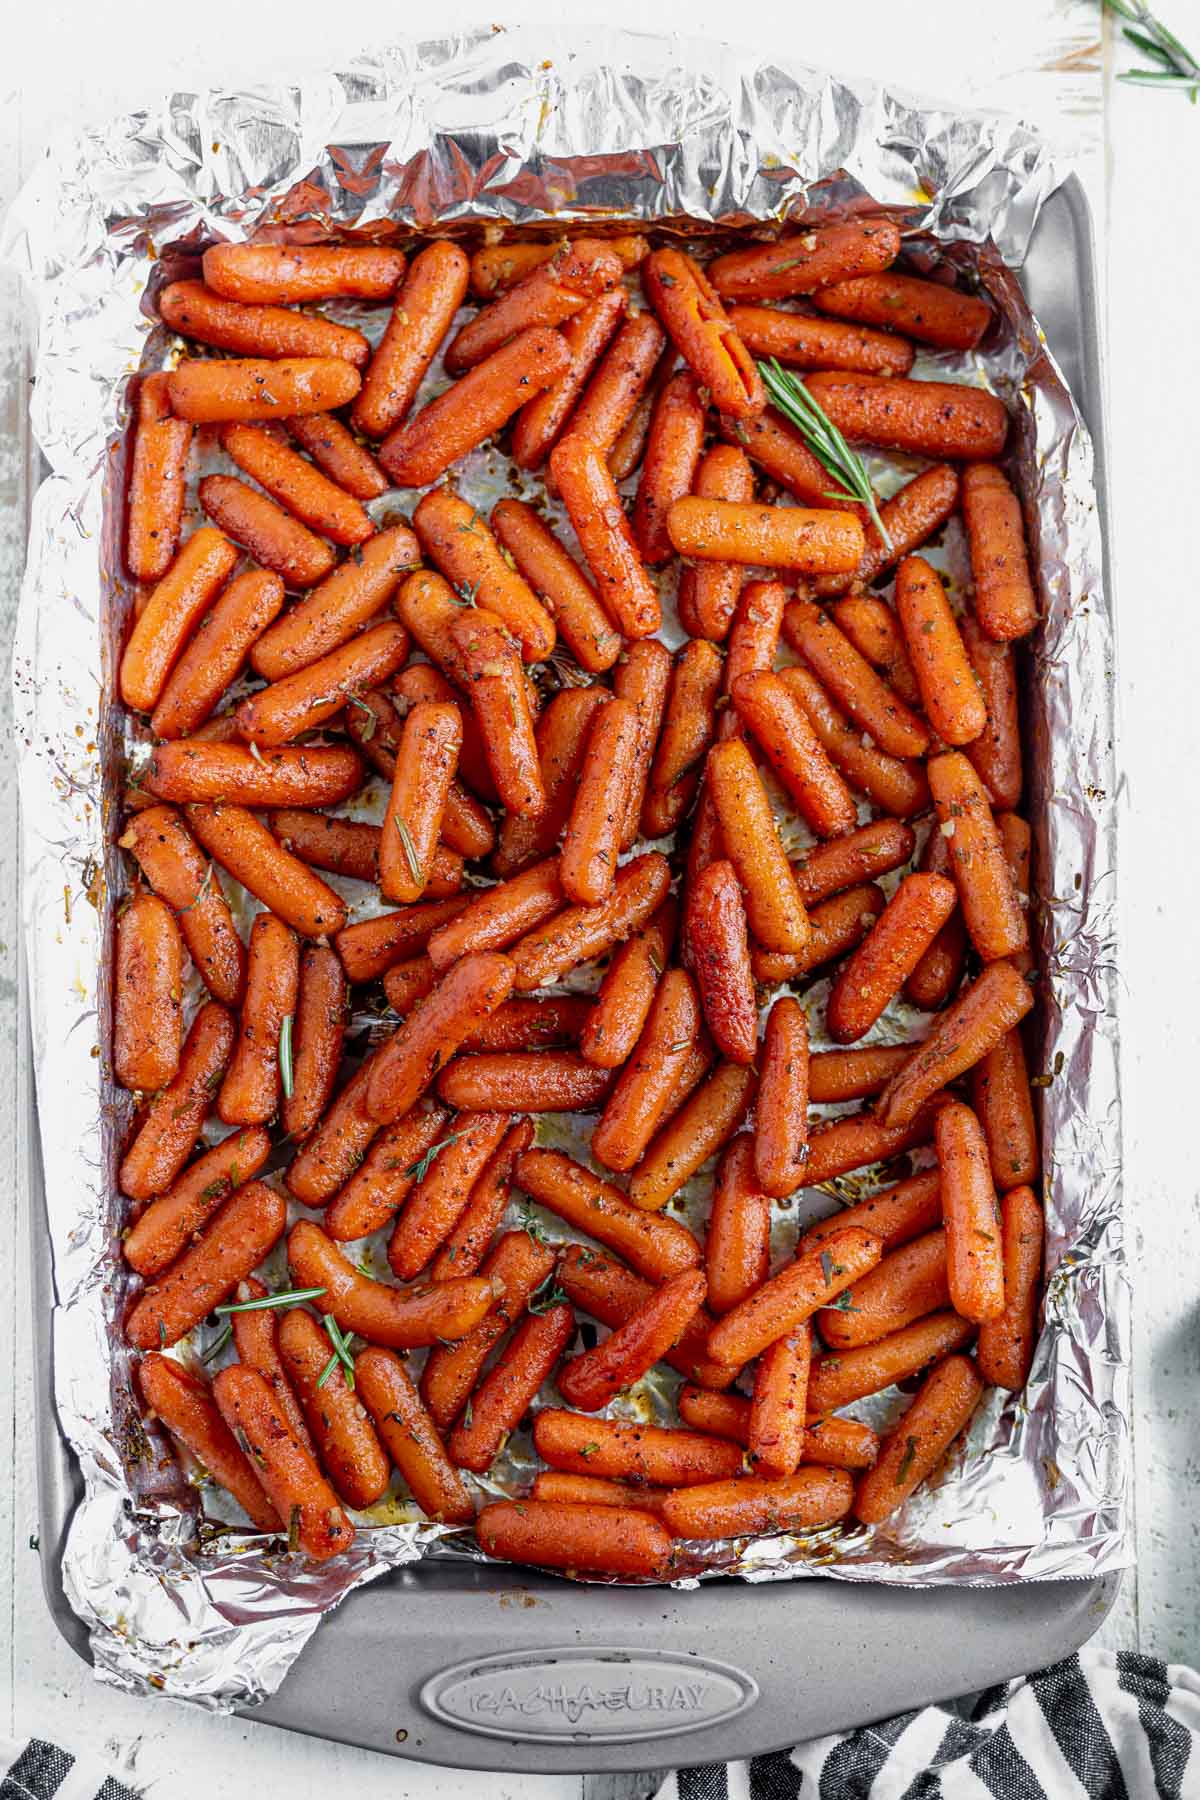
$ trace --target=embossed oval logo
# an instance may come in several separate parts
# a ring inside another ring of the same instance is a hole
[[[486,1735],[556,1741],[618,1741],[669,1736],[710,1726],[746,1710],[758,1700],[758,1686],[750,1676],[735,1667],[701,1656],[683,1658],[653,1651],[631,1652],[622,1648],[568,1648],[501,1654],[456,1664],[427,1680],[419,1696],[426,1711],[461,1728]]]

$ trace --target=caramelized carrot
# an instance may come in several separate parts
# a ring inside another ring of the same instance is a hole
[[[958,507],[960,495],[959,473],[952,464],[939,464],[920,473],[877,508],[890,543],[886,543],[872,523],[864,524],[868,542],[862,558],[853,575],[821,577],[813,584],[817,597],[841,594],[865,587],[935,536]],[[904,692],[897,681],[897,688],[911,705],[916,696]],[[867,656],[864,644],[856,646]],[[844,623],[848,635],[853,635]]]
[[[509,1434],[515,1429],[558,1362],[575,1330],[575,1316],[569,1305],[557,1304],[523,1319],[508,1345],[470,1397],[470,1417],[464,1414],[449,1438],[450,1454],[456,1465],[486,1474]]]
[[[632,1058],[620,1074],[591,1138],[592,1155],[607,1168],[626,1171],[634,1167],[663,1117],[684,1064],[700,1030],[701,1014],[695,987],[685,971],[673,969],[664,974]],[[606,1077],[608,1071],[592,1071]]]
[[[462,911],[432,934],[428,944],[429,959],[439,974],[465,954],[506,948],[531,928],[560,911],[566,902],[559,876],[557,858],[550,858],[517,876],[479,893]]]
[[[829,1051],[813,1055],[809,1061],[809,1097],[813,1103],[838,1102],[869,1097],[881,1091],[890,1077],[902,1064],[909,1054],[909,1045],[872,1045],[861,1049]]]
[[[967,936],[961,908],[956,906],[921,957],[904,984],[905,996],[912,1004],[934,1012],[944,1006],[959,986],[966,960]],[[951,875],[950,842],[936,826],[930,831],[920,857],[920,871],[944,877]]]
[[[673,551],[666,527],[666,514],[673,502],[691,492],[705,434],[705,411],[696,377],[685,371],[672,376],[658,395],[651,420],[632,517],[633,534],[645,562],[653,564],[667,561]]]
[[[739,337],[706,273],[681,249],[670,247],[653,251],[642,267],[642,281],[649,299],[677,350],[689,365],[697,381],[710,391],[716,408],[734,417],[749,417],[762,412],[767,401],[755,362]]]
[[[813,1316],[879,1261],[883,1249],[878,1239],[857,1228],[849,1227],[829,1238],[822,1247],[803,1255],[732,1308],[715,1326],[708,1339],[708,1354],[718,1361],[739,1367]]]
[[[258,1126],[232,1133],[191,1163],[165,1191],[153,1198],[125,1235],[121,1248],[128,1264],[148,1280],[161,1273],[184,1250],[190,1240],[201,1230],[214,1210],[242,1183],[258,1173],[267,1161],[271,1147],[269,1134]]]
[[[761,1354],[756,1369],[747,1436],[748,1450],[758,1473],[771,1479],[792,1476],[800,1463],[805,1445],[806,1393],[812,1354],[812,1329],[807,1323],[776,1341]]]
[[[177,739],[189,736],[209,718],[229,686],[238,678],[251,647],[283,609],[284,585],[278,574],[254,569],[232,579],[200,622],[166,682],[151,718],[152,729],[158,738]]]
[[[376,527],[360,503],[287,445],[275,431],[262,426],[231,424],[221,429],[221,446],[240,469],[250,476],[296,519],[337,544],[347,546],[359,544],[373,535]]]
[[[959,1101],[950,1101],[939,1110],[935,1126],[935,1139],[941,1174],[941,1189],[951,1304],[959,1315],[977,1323],[999,1316],[1004,1307],[1004,1275],[999,1210],[990,1171],[987,1143],[975,1112]]]
[[[858,809],[847,786],[827,756],[796,693],[773,672],[765,671],[740,676],[731,695],[741,721],[752,731],[771,766],[807,824],[821,837],[833,837],[853,830],[857,823]]]
[[[220,885],[177,811],[172,807],[152,805],[131,818],[118,844],[134,856],[146,880],[174,911],[178,925],[196,970],[214,998],[230,1005],[239,1004],[244,978],[244,952]]]
[[[857,328],[774,307],[747,304],[730,306],[729,319],[750,352],[757,357],[773,359],[788,367],[835,369],[885,375],[907,375],[915,356],[911,344],[891,332]]]
[[[793,866],[798,888],[806,904],[816,903],[848,887],[871,880],[902,866],[910,860],[915,847],[915,836],[909,825],[888,819],[874,821],[829,843],[811,846]]]
[[[536,998],[520,998],[507,1001],[462,1043],[462,1052],[513,1052],[576,1044],[594,1007],[588,996],[567,994]]]
[[[617,1068],[631,1056],[648,1014],[658,982],[666,966],[674,940],[678,911],[675,901],[668,899],[641,930],[617,949],[602,980],[595,1003],[580,1034],[580,1051],[587,1061],[601,1068]]]
[[[570,907],[520,939],[511,949],[516,971],[515,986],[518,993],[552,985],[580,964],[603,955],[634,932],[650,917],[666,896],[670,875],[666,860],[655,852],[635,858],[618,870],[613,894],[599,905]]]
[[[447,1140],[451,1115],[446,1108],[419,1103],[389,1126],[377,1132],[331,1200],[325,1212],[324,1229],[337,1243],[357,1241],[388,1225],[419,1179],[422,1169]]]
[[[682,1490],[667,1497],[663,1507],[663,1520],[673,1536],[689,1538],[732,1537],[764,1532],[811,1530],[836,1523],[851,1510],[855,1494],[850,1474],[840,1469],[808,1467],[780,1479],[747,1478],[737,1481],[724,1481]]]
[[[204,281],[218,294],[249,304],[309,303],[339,296],[378,301],[389,297],[404,273],[406,258],[401,251],[381,245],[303,245],[245,243],[215,245],[203,254]]]
[[[987,1141],[992,1175],[996,1190],[1002,1193],[1032,1183],[1039,1171],[1038,1136],[1024,1051],[1019,1030],[1013,1028],[977,1063],[973,1075],[972,1102]]]
[[[355,1531],[310,1451],[291,1435],[271,1387],[257,1370],[233,1365],[219,1372],[212,1387],[221,1415],[234,1438],[249,1445],[256,1472],[280,1519],[287,1522],[289,1545],[316,1559],[325,1560],[350,1547]]]
[[[517,1163],[517,1181],[524,1191],[581,1231],[625,1257],[638,1272],[657,1282],[701,1262],[700,1248],[690,1231],[675,1219],[648,1217],[645,1212],[629,1204],[622,1192],[556,1150],[526,1150]]]
[[[810,575],[856,568],[865,546],[860,521],[848,512],[705,499],[693,495],[672,503],[668,513],[668,528],[673,546],[682,556],[786,568]]]
[[[437,974],[428,955],[420,955],[394,965],[385,971],[383,981],[388,1004],[402,1018],[432,991],[437,979]]]
[[[125,1331],[128,1342],[138,1350],[169,1347],[186,1335],[256,1267],[279,1240],[286,1226],[286,1205],[281,1195],[254,1179],[236,1190],[219,1208],[196,1241],[146,1290],[127,1316]]]
[[[634,1579],[662,1576],[670,1560],[671,1540],[661,1524],[644,1512],[610,1508],[593,1511],[587,1507],[535,1501],[503,1502],[488,1503],[476,1521],[476,1536],[486,1555],[508,1562],[572,1570],[577,1569]]]
[[[856,1420],[837,1416],[818,1417],[810,1412],[807,1419],[801,1461],[854,1470],[871,1467],[878,1456],[879,1439],[873,1430]],[[685,1384],[679,1393],[677,1402],[681,1419],[699,1429],[746,1446],[749,1442],[751,1400],[736,1394],[712,1393]]]
[[[318,1206],[326,1204],[348,1179],[364,1158],[379,1127],[366,1110],[365,1097],[373,1059],[369,1057],[336,1095],[316,1129],[302,1145],[286,1171],[286,1181],[289,1191],[305,1205]]]
[[[795,667],[781,671],[781,678],[798,697],[825,752],[853,789],[868,796],[881,810],[903,819],[911,818],[929,806],[929,787],[923,770],[918,763],[891,756],[863,741],[862,732],[854,728],[813,674],[807,668]]]
[[[145,375],[138,387],[126,520],[125,557],[128,572],[135,581],[156,582],[165,574],[178,550],[185,494],[186,466],[194,428],[186,421],[171,416],[167,374]]]
[[[294,1438],[315,1456],[316,1452],[302,1409],[280,1355],[279,1340],[280,1311],[276,1309],[236,1310],[229,1318],[234,1346],[239,1364],[257,1370],[267,1382],[284,1422]],[[268,1290],[260,1280],[252,1276],[237,1285],[236,1298],[239,1305],[268,1296]],[[326,1358],[330,1348],[326,1341]]]
[[[518,468],[539,469],[570,418],[577,401],[620,324],[626,309],[626,294],[617,287],[591,300],[565,322],[560,330],[571,354],[571,366],[553,385],[522,408],[514,426],[511,453]]]
[[[388,1247],[389,1265],[400,1280],[412,1280],[426,1267],[453,1230],[471,1198],[472,1189],[513,1122],[511,1115],[503,1112],[467,1112],[454,1121],[455,1129],[444,1136],[444,1146],[421,1175],[396,1223]]]
[[[947,752],[930,759],[929,778],[937,813],[949,841],[951,869],[957,887],[966,928],[979,955],[987,962],[1023,951],[1028,945],[1028,930],[986,793],[973,767],[960,752]]]
[[[339,357],[324,356],[269,359],[215,360],[184,360],[168,376],[168,391],[173,414],[198,424],[272,419],[330,411],[353,399],[360,389],[360,378],[353,365]]]
[[[542,1470],[535,1476],[530,1492],[530,1498],[536,1501],[555,1501],[577,1506],[617,1507],[647,1512],[658,1518],[668,1490],[651,1488],[636,1482],[624,1482],[598,1477],[568,1474],[557,1470]]]
[[[233,477],[221,474],[205,476],[199,486],[199,499],[204,510],[217,526],[261,564],[279,574],[289,589],[311,587],[328,575],[336,559],[330,546],[264,494]]]
[[[457,1057],[442,1073],[437,1084],[440,1097],[457,1108],[526,1110],[533,1112],[598,1112],[609,1096],[613,1080],[611,1072],[593,1067],[573,1052],[565,1050],[540,1050],[521,1053],[487,1052]]]
[[[256,916],[250,934],[246,991],[241,1012],[236,1047],[217,1097],[217,1114],[225,1124],[266,1124],[279,1110],[284,1037],[290,1030],[297,1003],[299,979],[299,946],[291,929],[268,911]]]
[[[512,340],[518,332],[535,326],[556,327],[580,312],[590,301],[616,286],[622,275],[621,261],[597,239],[562,242],[548,260],[531,270],[459,330],[446,349],[444,363],[447,373],[457,375],[471,368]]]
[[[677,826],[689,806],[696,787],[697,770],[714,738],[714,710],[722,673],[722,659],[716,647],[706,640],[690,639],[675,657],[670,690],[642,811],[641,828],[646,837],[663,837]]]
[[[346,906],[330,887],[280,845],[254,813],[241,806],[199,803],[187,807],[187,823],[210,855],[283,921],[306,938],[320,938],[340,930],[346,919]]]
[[[598,1412],[622,1391],[634,1384],[675,1345],[705,1299],[707,1281],[699,1269],[682,1270],[656,1290],[643,1307],[615,1328],[605,1341],[571,1359],[558,1374],[557,1387],[569,1406],[584,1412]]]
[[[990,639],[1003,641],[1021,638],[1033,630],[1038,620],[1037,600],[1031,582],[1021,503],[1001,471],[987,462],[963,473],[962,504],[975,589],[974,613],[984,634]]]
[[[1016,674],[1011,644],[993,641],[985,636],[974,616],[969,614],[961,620],[962,636],[986,711],[986,721],[982,733],[965,748],[994,808],[1011,809],[1020,804],[1023,780]]]
[[[433,1280],[439,1281],[474,1272],[482,1262],[507,1207],[517,1159],[533,1140],[533,1124],[523,1118],[510,1127],[472,1187],[469,1199],[448,1240],[435,1259],[430,1272]]]
[[[841,497],[831,498],[830,477],[799,431],[772,409],[750,419],[721,418],[721,430],[727,441],[742,448],[751,461],[771,480],[806,508],[827,509],[835,507],[865,521],[866,509]],[[823,580],[850,582],[864,552],[860,551],[859,559],[852,566],[837,573],[824,575]]]
[[[746,569],[740,563],[703,561],[685,568],[680,578],[679,605],[681,616],[688,615],[691,634],[720,642],[727,636],[740,596]],[[754,476],[745,455],[737,446],[716,445],[701,457],[690,490],[702,498],[748,504],[754,497]]]
[[[706,769],[726,851],[745,892],[746,911],[752,933],[765,948],[794,954],[804,950],[810,936],[810,924],[784,852],[768,797],[746,745],[735,739],[716,745],[709,753]]]
[[[167,905],[151,893],[137,892],[117,918],[113,985],[113,1072],[118,1082],[127,1089],[154,1093],[174,1079],[179,1067],[183,1035],[182,1012],[183,942],[175,917]]]
[[[367,1095],[368,1110],[380,1123],[388,1123],[410,1109],[470,1030],[497,1007],[511,993],[515,969],[509,958],[498,954],[486,953],[465,956],[443,977],[425,1002],[400,1025],[375,1060]]]
[[[218,1002],[208,1001],[200,1008],[186,1037],[176,1076],[151,1102],[119,1167],[119,1186],[133,1200],[146,1200],[169,1189],[180,1173],[212,1105],[213,1099],[233,1049],[235,1030],[234,1016]]]
[[[886,754],[899,758],[922,756],[930,744],[930,730],[880,678],[828,616],[812,602],[797,600],[786,608],[783,625],[785,635],[819,679],[852,718]]]
[[[222,533],[207,526],[193,532],[153,590],[136,621],[120,662],[119,683],[122,700],[133,710],[152,712],[186,643],[237,563],[237,550]]]
[[[689,887],[685,923],[688,962],[698,985],[704,1017],[717,1048],[735,1063],[752,1063],[757,1043],[758,1011],[750,960],[746,913],[738,880],[731,862],[721,860],[711,863]]]
[[[556,1279],[572,1303],[615,1330],[641,1312],[651,1301],[657,1289],[617,1261],[614,1256],[575,1243],[566,1248],[556,1267]],[[700,1305],[675,1343],[664,1352],[662,1360],[707,1391],[727,1387],[735,1377],[734,1369],[712,1362],[705,1353],[705,1341],[714,1321],[710,1312]]]
[[[659,1212],[709,1158],[737,1132],[749,1109],[756,1080],[751,1069],[723,1061],[679,1109],[648,1146],[630,1181],[629,1198],[635,1207]]]
[[[461,714],[457,705],[421,702],[412,708],[405,721],[382,831],[379,854],[379,887],[384,900],[403,903],[419,901],[427,888],[442,824],[448,791],[455,773],[462,736]]]
[[[376,882],[378,878],[380,827],[304,809],[283,808],[272,811],[269,816],[269,827],[286,849],[308,865],[360,881]]]
[[[464,1407],[490,1352],[525,1310],[529,1300],[551,1274],[554,1263],[553,1253],[520,1229],[505,1234],[483,1262],[480,1274],[493,1282],[497,1296],[486,1314],[459,1342],[435,1346],[427,1360],[420,1382],[420,1393],[438,1429],[445,1430]]]
[[[348,1383],[345,1371],[337,1359],[330,1370],[331,1341],[308,1312],[294,1307],[286,1312],[279,1325],[280,1352],[288,1375],[298,1395],[321,1461],[339,1497],[349,1506],[361,1508],[375,1504],[385,1492],[390,1478],[390,1463],[362,1403]]]
[[[137,1379],[144,1401],[170,1433],[211,1477],[233,1497],[260,1531],[277,1532],[282,1523],[250,1460],[223,1419],[208,1384],[162,1353],[150,1352],[138,1363]]]
[[[451,623],[451,641],[462,660],[465,681],[496,789],[505,807],[511,812],[536,816],[546,810],[547,798],[542,783],[533,723],[518,649],[495,614],[474,606]]]
[[[718,1166],[706,1239],[705,1258],[710,1308],[719,1315],[729,1311],[765,1282],[769,1273],[771,1204],[756,1177],[752,1140],[748,1134],[739,1134],[728,1144]]]
[[[445,899],[424,902],[365,920],[336,933],[335,947],[349,980],[356,984],[376,979],[397,963],[424,949],[430,938],[439,928],[464,910],[468,903],[467,896],[459,895]]]
[[[831,371],[814,373],[805,380],[812,396],[847,439],[930,457],[936,460],[987,461],[1001,453],[1008,433],[1008,416],[1000,399],[971,385],[888,378]]]
[[[511,556],[522,576],[539,596],[577,662],[588,672],[597,673],[612,667],[621,651],[621,635],[614,629],[590,582],[556,537],[528,504],[520,500],[504,499],[493,508],[490,524],[503,550]]]
[[[1021,1391],[1028,1378],[1036,1345],[1038,1288],[1042,1273],[1044,1220],[1041,1207],[1029,1186],[1018,1186],[1004,1195],[1001,1205],[1005,1300],[1003,1313],[981,1325],[976,1363],[984,1380],[1014,1391]]]
[[[256,641],[251,652],[252,667],[267,681],[276,681],[326,656],[350,639],[384,607],[400,579],[419,562],[420,552],[414,534],[402,523],[383,530],[364,545],[360,557],[347,558],[317,587]]]
[[[597,687],[564,690],[553,697],[539,720],[535,733],[539,770],[547,807],[538,815],[507,813],[501,826],[498,847],[491,866],[498,876],[505,879],[554,852],[569,815],[586,750],[588,734],[596,711],[606,701],[605,691]]]
[[[854,1514],[865,1524],[879,1523],[890,1516],[937,1467],[954,1439],[965,1429],[982,1395],[983,1385],[970,1359],[954,1354],[928,1375],[912,1404],[891,1433],[884,1436],[878,1462],[860,1481],[854,1497]]]
[[[933,1314],[873,1344],[848,1351],[833,1352],[815,1359],[810,1376],[808,1403],[815,1413],[823,1414],[912,1378],[927,1367],[969,1344],[977,1328],[951,1311]]]
[[[399,1357],[387,1349],[368,1347],[355,1358],[356,1387],[393,1462],[397,1467],[418,1506],[427,1516],[453,1524],[470,1524],[474,1517],[474,1506],[457,1470],[451,1464],[435,1427]]]
[[[409,651],[409,635],[402,625],[391,621],[373,625],[329,654],[249,696],[234,709],[238,730],[245,740],[274,748],[321,726],[356,700],[362,691],[372,689],[402,665]]]
[[[372,357],[350,416],[355,427],[370,437],[383,437],[403,422],[410,409],[421,382],[464,299],[468,273],[467,256],[457,244],[439,240],[427,246],[411,262],[398,293],[385,332]]]
[[[338,487],[359,501],[375,500],[388,490],[388,481],[372,454],[342,421],[329,413],[298,416],[284,421],[290,436],[309,454],[313,461]]]
[[[996,815],[995,821],[1019,905],[1023,913],[1028,914],[1032,903],[1031,878],[1032,834],[1028,823],[1013,812],[1004,812]],[[1011,960],[1021,973],[1028,976],[1033,966],[1032,950],[1027,946],[1025,950],[1017,953]]]
[[[814,907],[810,915],[811,934],[803,951],[796,954],[769,952],[754,948],[750,958],[755,979],[762,982],[787,981],[811,973],[852,950],[864,940],[884,910],[886,902],[881,889],[875,884],[864,884],[841,892]]]
[[[901,250],[900,231],[893,221],[880,217],[807,227],[770,245],[756,246],[725,254],[709,265],[709,277],[723,298],[762,300],[810,293],[823,286],[857,276],[873,274],[889,267]]]
[[[614,889],[630,779],[637,753],[641,725],[635,704],[615,697],[596,714],[589,735],[581,776],[565,832],[559,864],[561,886],[568,898],[582,905],[597,905],[610,897]]]
[[[448,487],[436,487],[424,496],[413,515],[413,524],[424,551],[458,593],[497,617],[508,633],[520,643],[524,661],[541,661],[551,654],[556,640],[554,623],[523,577],[505,558],[482,515]]]
[[[656,640],[644,640],[630,645],[617,666],[613,683],[614,695],[635,705],[639,720],[639,741],[635,767],[631,773],[629,801],[621,844],[622,849],[629,850],[639,834],[641,816],[665,711],[668,689],[672,678],[673,662],[665,646]]]
[[[782,996],[774,1002],[766,1023],[754,1137],[754,1162],[757,1179],[766,1194],[782,1199],[803,1185],[808,1155],[809,1039],[806,1013],[793,996]]]
[[[243,356],[259,358],[341,358],[359,369],[367,363],[371,347],[362,333],[316,315],[263,304],[248,305],[220,294],[197,279],[169,283],[158,296],[158,311],[164,323],[181,336]]]
[[[618,332],[572,414],[569,431],[595,445],[606,455],[612,450],[656,372],[666,344],[666,336],[654,315],[648,311],[632,314]]]
[[[916,1321],[950,1305],[945,1232],[939,1227],[888,1253],[873,1271],[848,1289],[845,1309],[832,1308],[820,1316],[821,1336],[832,1350],[847,1349],[875,1342]]]
[[[829,1218],[809,1227],[800,1240],[799,1251],[806,1252],[846,1225],[855,1225],[879,1238],[887,1253],[940,1224],[942,1216],[939,1170],[935,1169],[920,1172],[849,1207],[841,1208]]]
[[[465,1336],[486,1315],[496,1296],[492,1280],[470,1277],[416,1289],[401,1290],[364,1276],[346,1259],[336,1244],[314,1224],[303,1220],[293,1227],[288,1238],[288,1261],[299,1284],[324,1288],[317,1303],[322,1313],[332,1315],[345,1333],[357,1333],[372,1342],[401,1350]]]
[[[898,992],[958,903],[954,883],[939,875],[916,873],[905,877],[872,929],[838,975],[827,1001],[827,1026],[836,1043],[849,1043],[866,1035]]]
[[[748,675],[771,670],[776,656],[783,616],[788,600],[788,590],[780,581],[755,581],[747,583],[740,598],[729,637],[725,662],[724,693],[731,695],[739,680]]]
[[[923,280],[890,272],[831,283],[816,290],[812,301],[823,312],[869,325],[884,326],[939,349],[963,351],[974,350],[993,319],[992,311],[985,299],[959,291],[939,280]]]
[[[896,579],[896,606],[924,707],[931,726],[945,743],[956,746],[970,743],[981,735],[987,722],[987,708],[977,685],[971,662],[939,576],[923,558],[910,556],[900,563]]]
[[[574,529],[604,608],[627,638],[643,638],[654,634],[661,626],[661,608],[658,593],[644,567],[604,455],[604,449],[574,428],[557,443],[549,458],[550,471]]]
[[[473,254],[470,265],[470,288],[472,293],[487,299],[510,288],[533,269],[552,258],[561,248],[562,239],[561,240],[518,241],[484,246]],[[637,235],[624,235],[604,239],[604,250],[617,256],[625,269],[635,267],[649,249],[645,238]]]
[[[577,1474],[591,1474],[620,1479],[638,1479],[667,1486],[684,1486],[733,1477],[741,1470],[741,1450],[730,1443],[692,1431],[589,1416],[549,1407],[539,1413],[534,1423],[534,1445],[539,1455],[554,1468]]]

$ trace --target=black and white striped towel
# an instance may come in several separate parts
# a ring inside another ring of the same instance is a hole
[[[20,1743],[0,1741],[0,1800],[138,1800],[135,1792],[111,1775],[100,1762],[89,1756],[75,1756],[49,1741],[33,1738]]]
[[[660,1789],[656,1800],[1200,1800],[1200,1674],[1135,1653],[1087,1652],[963,1701],[917,1710],[850,1734],[827,1737],[745,1762],[677,1770]]]

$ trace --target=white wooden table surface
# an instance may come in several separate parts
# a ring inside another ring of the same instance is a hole
[[[1200,113],[1179,96],[1118,85],[1113,74],[1130,61],[1092,0],[1007,0],[988,8],[928,0],[918,9],[883,0],[845,0],[821,7],[769,0],[738,10],[716,0],[605,0],[579,10],[606,23],[727,37],[965,103],[1004,106],[1070,149],[1093,202],[1108,294],[1111,456],[1120,611],[1123,801],[1122,891],[1127,1197],[1136,1278],[1137,1567],[1099,1641],[1200,1665],[1200,1309],[1200,1169],[1195,1150],[1195,1073],[1200,1067],[1200,972],[1195,897],[1200,890],[1200,834],[1194,826],[1200,637],[1190,525],[1195,521],[1194,422],[1200,415],[1200,362],[1194,350],[1197,254],[1191,214],[1200,141]],[[137,1787],[179,1800],[244,1800],[268,1784],[298,1800],[319,1800],[352,1781],[357,1800],[379,1796],[543,1800],[650,1793],[653,1781],[458,1775],[101,1689],[58,1636],[43,1605],[37,1556],[26,1244],[18,1222],[14,1247],[0,1259],[0,1739],[40,1734],[104,1758]],[[359,0],[351,8],[310,0],[260,7],[232,0],[181,8],[143,0],[36,0],[11,23],[0,89],[0,206],[4,205],[56,131],[123,110],[172,87],[288,74],[314,56],[333,61],[368,43],[480,20],[479,0],[443,0],[434,11],[400,0]],[[0,274],[0,630],[7,645],[20,568],[27,497],[21,490],[28,360],[10,277]],[[0,1195],[15,1223],[20,1210],[15,1179],[15,796],[5,767],[0,799]],[[1200,0],[1161,0],[1161,10],[1184,41],[1200,41]],[[538,18],[562,8],[512,0],[496,19]],[[0,725],[8,720],[7,678],[0,687]]]

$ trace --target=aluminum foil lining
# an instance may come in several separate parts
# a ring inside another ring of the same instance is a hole
[[[705,43],[583,28],[528,26],[393,45],[299,85],[184,94],[57,146],[33,176],[9,216],[0,252],[22,269],[40,309],[40,342],[32,424],[50,470],[35,496],[14,663],[23,819],[24,923],[47,1205],[55,1268],[54,1375],[58,1417],[82,1468],[85,1491],[66,1538],[62,1572],[69,1601],[88,1624],[100,1678],[224,1708],[271,1694],[325,1613],[358,1585],[426,1555],[471,1555],[470,1546],[394,1501],[347,1554],[321,1567],[268,1551],[265,1539],[199,1522],[195,1500],[138,1419],[116,1324],[126,1300],[113,1165],[128,1103],[101,1072],[111,914],[123,880],[112,840],[127,728],[111,694],[124,602],[108,465],[122,455],[125,379],[164,337],[141,306],[155,258],[276,223],[314,235],[366,227],[377,233],[654,221],[694,232],[749,227],[767,235],[783,220],[878,202],[901,218],[911,258],[974,273],[999,306],[1005,327],[967,374],[1003,394],[1015,413],[1014,461],[1040,563],[1046,623],[1028,663],[1025,701],[1043,986],[1041,1069],[1048,1220],[1046,1318],[1028,1391],[1015,1402],[993,1392],[942,1477],[884,1527],[691,1547],[678,1586],[727,1574],[757,1580],[814,1575],[918,1585],[1092,1576],[1124,1566],[1129,1446],[1129,1295],[1122,1245],[1116,1017],[1112,640],[1087,432],[1008,267],[1020,263],[1042,204],[1061,179],[1050,153],[1022,126],[996,115],[958,113],[875,86]],[[506,1483],[520,1478],[524,1451],[518,1438],[504,1463]]]

